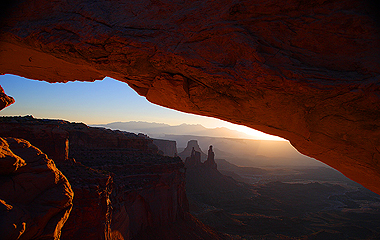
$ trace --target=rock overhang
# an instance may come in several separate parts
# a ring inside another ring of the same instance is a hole
[[[153,103],[186,112],[209,116],[248,126],[287,139],[302,153],[315,158],[331,166],[373,191],[380,193],[379,179],[380,141],[380,64],[379,29],[375,19],[371,16],[368,3],[359,0],[311,1],[288,0],[284,1],[180,1],[83,1],[40,1],[21,1],[3,21],[0,38],[0,72],[14,74],[47,82],[92,81],[109,76],[126,83]]]

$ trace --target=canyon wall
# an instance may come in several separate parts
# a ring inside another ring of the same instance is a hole
[[[157,139],[153,139],[153,144],[157,146],[160,151],[162,151],[163,155],[172,157],[176,157],[178,155],[176,141],[171,140]]]
[[[26,139],[33,145],[38,147],[41,151],[45,153],[56,162],[64,161],[68,159],[68,140],[69,136],[67,131],[65,131],[53,124],[29,124],[23,120],[23,123],[17,122],[18,119],[4,118],[0,126],[1,137],[15,137],[19,138]]]
[[[173,1],[95,1],[85,0],[75,1],[21,0],[8,9],[1,24],[0,45],[0,73],[8,73],[50,82],[64,82],[76,80],[91,81],[109,76],[127,83],[139,93],[153,103],[186,112],[210,116],[247,126],[288,139],[300,152],[317,159],[337,169],[350,178],[380,194],[380,168],[379,164],[380,116],[379,82],[380,62],[378,4],[374,1],[348,0],[305,0]]]
[[[61,240],[84,239],[104,240],[112,239],[110,229],[112,217],[112,206],[110,198],[110,195],[114,185],[112,176],[108,173],[104,173],[91,168],[87,167],[80,163],[71,162],[73,163],[58,163],[57,166],[68,179],[75,194],[73,201],[73,208],[67,221],[62,229]]]
[[[70,182],[75,195],[71,214],[63,228],[61,239],[134,239],[170,236],[166,239],[192,239],[197,234],[204,239],[224,239],[224,237],[200,223],[189,214],[185,188],[185,170],[184,165],[180,159],[157,154],[158,148],[151,145],[153,140],[146,136],[100,128],[89,127],[81,123],[71,123],[59,120],[36,119],[30,116],[24,117],[0,117],[0,136],[14,136],[19,135],[45,148],[49,146],[53,148],[52,154],[56,154],[56,150],[59,146],[67,159],[62,160],[63,155],[58,155],[57,165]],[[60,144],[53,145],[63,136],[69,146]],[[171,236],[170,228],[180,227],[180,231],[174,231],[177,235]],[[192,229],[193,233],[186,233],[183,228],[187,226]],[[46,134],[59,131],[60,135]],[[161,229],[159,236],[155,229]]]

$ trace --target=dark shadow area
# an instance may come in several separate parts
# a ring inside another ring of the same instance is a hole
[[[325,167],[273,167],[269,168],[257,167],[241,167],[222,159],[216,159],[218,169],[212,169],[200,164],[196,166],[188,166],[186,174],[186,190],[190,205],[190,212],[204,223],[223,233],[229,234],[233,239],[340,239],[380,239],[380,196],[364,188],[360,185],[350,180],[335,170]]]

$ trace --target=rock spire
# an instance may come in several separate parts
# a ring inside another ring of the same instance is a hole
[[[210,145],[208,152],[208,157],[206,161],[204,162],[204,166],[214,169],[217,169],[217,165],[214,158],[215,158],[215,155],[212,148],[212,145]]]

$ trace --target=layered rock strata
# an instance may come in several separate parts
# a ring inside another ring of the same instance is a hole
[[[65,162],[78,149],[94,149],[94,151],[101,149],[134,149],[149,152],[157,152],[157,147],[151,145],[153,140],[145,137],[141,137],[136,134],[118,131],[114,131],[102,128],[91,128],[84,124],[80,123],[71,123],[61,120],[36,119],[31,116],[23,117],[4,117],[0,118],[0,135],[6,137],[16,137],[26,139],[46,153],[50,157],[57,162]]]
[[[165,157],[154,153],[150,153],[136,149],[93,149],[79,148],[71,153],[74,158],[85,165],[98,170],[111,173],[113,176],[114,185],[110,199],[112,206],[111,236],[116,238],[127,239],[140,236],[146,229],[164,226],[182,219],[185,214],[188,210],[185,188],[185,177],[183,163],[179,158],[175,158]]]
[[[80,163],[59,163],[57,166],[69,180],[75,195],[73,202],[73,208],[67,221],[62,230],[61,240],[84,239],[104,240],[111,239],[111,233],[112,207],[110,197],[110,195],[114,186],[112,176],[108,173],[101,172],[97,170],[87,167]]]
[[[19,138],[26,139],[32,144],[37,147],[51,158],[56,162],[62,162],[68,159],[68,153],[69,149],[68,142],[69,135],[68,132],[59,127],[59,124],[50,124],[46,122],[42,122],[38,125],[32,116],[27,116],[23,118],[2,118],[0,126],[0,136],[7,137],[15,137]]]
[[[13,138],[0,138],[0,167],[1,171],[0,186],[0,233],[1,239],[9,240],[18,239],[59,239],[61,234],[61,230],[68,218],[73,205],[72,203],[74,194],[67,179],[56,167],[53,161],[38,149],[25,140]]]
[[[70,1],[24,0],[7,9],[1,25],[0,44],[0,73],[9,73],[50,82],[64,82],[76,80],[91,81],[109,76],[127,83],[140,94],[156,104],[187,112],[210,116],[247,126],[288,139],[301,152],[324,162],[376,192],[380,193],[379,138],[380,102],[379,98],[380,54],[378,7],[375,1],[347,0],[322,1],[285,0],[191,1],[150,2],[142,1],[99,1],[81,0],[74,3]]]
[[[97,239],[150,239],[156,237],[170,239],[192,239],[198,234],[204,239],[226,239],[223,235],[219,234],[198,222],[189,214],[185,188],[185,172],[184,165],[180,159],[157,154],[157,147],[152,147],[152,140],[144,136],[98,128],[89,127],[83,124],[69,123],[64,121],[35,119],[30,116],[26,117],[6,117],[0,118],[0,136],[19,133],[23,133],[22,129],[33,132],[45,133],[47,128],[58,129],[68,134],[69,148],[69,158],[65,161],[59,161],[58,165],[70,181],[75,194],[73,211],[62,231],[62,239],[82,239],[86,238]],[[174,230],[174,236],[168,232],[172,228],[180,227],[182,230],[186,225],[196,228],[192,234]],[[160,235],[155,234],[153,229],[160,229]],[[34,134],[25,135],[33,140]]]

